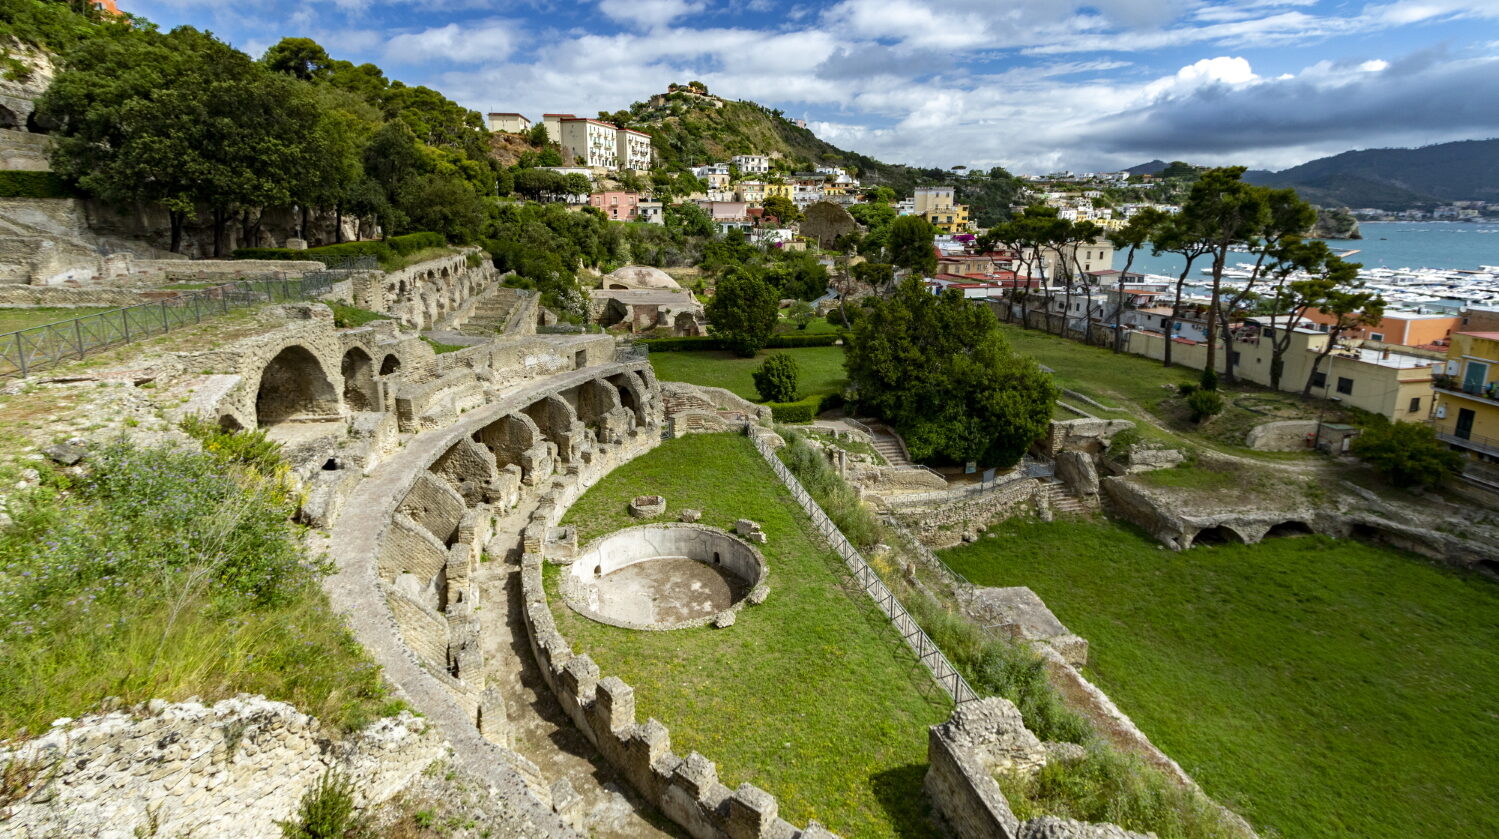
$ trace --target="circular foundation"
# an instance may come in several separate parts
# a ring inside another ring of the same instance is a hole
[[[571,609],[593,620],[618,627],[647,630],[667,630],[707,625],[718,614],[743,608],[747,596],[765,581],[767,571],[763,557],[753,546],[723,530],[701,525],[676,523],[638,526],[604,536],[585,547],[563,573],[560,592]]]

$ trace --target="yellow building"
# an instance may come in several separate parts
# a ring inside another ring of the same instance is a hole
[[[778,196],[791,200],[793,193],[793,185],[782,182],[773,182],[765,184],[764,195],[765,199]]]
[[[1452,335],[1448,351],[1445,374],[1435,377],[1434,427],[1441,439],[1478,460],[1499,461],[1499,332],[1460,332]]]

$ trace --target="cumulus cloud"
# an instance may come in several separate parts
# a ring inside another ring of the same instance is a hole
[[[608,17],[619,22],[645,28],[663,26],[677,19],[703,10],[704,4],[687,0],[601,0],[598,7]]]
[[[456,63],[476,63],[490,61],[502,61],[510,56],[515,46],[516,38],[512,25],[502,22],[490,22],[474,26],[461,26],[455,23],[418,32],[401,34],[391,38],[385,45],[384,54],[387,59],[418,64],[439,61],[450,61]]]

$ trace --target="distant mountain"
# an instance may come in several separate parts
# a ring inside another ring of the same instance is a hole
[[[1156,159],[1146,163],[1142,164],[1122,170],[1129,175],[1155,175],[1159,174],[1167,168],[1168,164],[1164,161]]]
[[[1252,183],[1279,187],[1292,186],[1309,202],[1326,206],[1366,207],[1393,210],[1427,204],[1466,200],[1499,201],[1499,139],[1452,142],[1413,149],[1381,149],[1347,152],[1277,172],[1256,170],[1246,173],[1245,179]]]

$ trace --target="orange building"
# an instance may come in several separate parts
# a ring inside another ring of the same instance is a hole
[[[1460,326],[1462,319],[1455,315],[1425,314],[1390,310],[1377,324],[1344,333],[1344,338],[1352,338],[1413,347],[1427,346],[1446,341]],[[1305,318],[1316,323],[1319,331],[1327,331],[1336,321],[1335,317],[1312,309],[1306,313]]]
[[[106,14],[114,16],[120,16],[123,14],[117,6],[116,0],[93,0],[93,5],[100,11]]]

